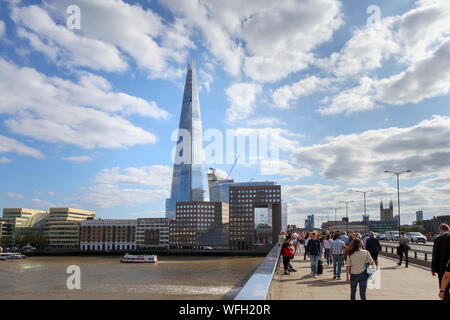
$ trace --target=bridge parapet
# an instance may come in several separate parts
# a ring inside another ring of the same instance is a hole
[[[280,247],[277,245],[275,245],[268,254],[263,261],[258,267],[237,295],[234,300],[266,300],[270,291],[273,276],[279,262],[280,252]]]

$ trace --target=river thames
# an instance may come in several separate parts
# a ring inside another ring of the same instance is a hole
[[[32,257],[22,260],[0,261],[0,299],[85,299],[89,300],[110,299],[232,299],[239,291],[251,274],[262,261],[263,257],[199,257],[161,256],[156,264],[146,263],[140,264],[120,263],[120,257],[109,256],[97,257]],[[80,267],[81,273],[81,289],[69,290],[65,284],[70,275],[65,273],[69,265],[76,265]]]

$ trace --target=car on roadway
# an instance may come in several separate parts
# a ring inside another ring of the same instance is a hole
[[[398,241],[399,239],[399,231],[386,231],[385,234],[385,240],[388,241]]]
[[[422,234],[419,232],[407,232],[406,235],[412,243],[417,242],[415,243],[423,242],[421,243],[425,243],[427,242],[427,238]]]
[[[385,240],[385,235],[380,233],[378,235],[377,233],[375,237],[379,240]]]

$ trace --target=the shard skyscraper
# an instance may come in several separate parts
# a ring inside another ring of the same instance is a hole
[[[166,202],[166,217],[171,218],[175,218],[176,214],[176,203],[182,201],[205,201],[207,187],[206,168],[203,157],[203,138],[201,114],[198,95],[197,76],[196,70],[194,62],[190,62],[188,66],[185,85],[175,154],[171,190],[171,196]]]

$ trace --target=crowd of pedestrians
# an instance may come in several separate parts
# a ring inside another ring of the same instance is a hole
[[[339,231],[333,232],[304,232],[298,233],[281,231],[279,239],[279,244],[283,261],[284,274],[289,276],[291,272],[297,272],[292,266],[291,261],[297,253],[301,255],[301,246],[303,246],[303,260],[310,259],[310,276],[316,278],[323,273],[324,264],[328,267],[333,267],[333,279],[341,280],[341,272],[346,262],[347,274],[347,281],[351,286],[351,298],[354,299],[358,283],[360,290],[360,295],[363,300],[366,297],[365,292],[367,285],[367,280],[369,276],[366,272],[366,263],[373,265],[378,263],[378,253],[381,249],[379,241],[374,237],[373,233],[369,233],[363,238],[365,246],[362,241],[363,235],[358,233],[348,233]]]
[[[281,254],[283,260],[284,274],[288,275],[292,272],[297,272],[290,263],[296,254],[303,255],[304,260],[310,259],[310,277],[317,278],[322,272],[325,265],[333,269],[333,279],[342,280],[341,275],[344,265],[346,272],[346,281],[350,286],[350,299],[355,300],[358,287],[361,300],[365,300],[368,280],[372,272],[378,272],[368,267],[379,265],[378,256],[382,249],[379,241],[372,232],[366,234],[348,233],[344,231],[328,232],[291,232],[281,231],[278,245],[282,247]],[[434,240],[431,271],[433,276],[437,276],[439,284],[439,298],[450,301],[450,227],[446,224],[440,224],[440,234]],[[409,241],[404,232],[401,231],[397,249],[399,260],[397,264],[401,266],[404,259],[406,269],[409,263],[408,254],[410,249]]]

